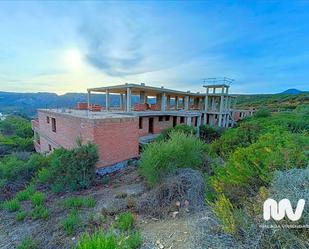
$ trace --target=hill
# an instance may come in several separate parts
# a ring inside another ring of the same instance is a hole
[[[309,104],[309,92],[301,92],[303,93],[295,94],[268,94],[246,95],[237,95],[237,107],[240,108],[258,108],[265,107],[269,108],[274,111],[281,110],[292,110],[296,108],[296,107],[300,105]]]
[[[303,93],[303,91],[293,88],[292,89],[288,89],[282,92],[281,94],[298,94]]]

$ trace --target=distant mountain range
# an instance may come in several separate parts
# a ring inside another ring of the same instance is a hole
[[[20,113],[32,117],[36,115],[36,110],[39,108],[71,108],[76,107],[77,102],[87,102],[87,93],[67,93],[63,95],[58,95],[54,93],[47,93],[43,92],[35,93],[26,93],[4,92],[0,92],[0,112],[5,113]],[[91,103],[100,104],[104,106],[106,101],[105,94],[91,94]],[[119,96],[115,95],[110,95],[110,106],[116,106],[120,104]],[[139,103],[139,96],[132,96],[132,103]]]
[[[87,102],[87,93],[67,93],[63,95],[58,95],[54,93],[41,92],[37,93],[26,93],[4,92],[0,92],[0,112],[5,113],[20,113],[32,117],[36,116],[36,110],[39,108],[72,108],[76,106],[77,102]],[[250,105],[257,102],[261,104],[271,101],[276,100],[277,101],[281,99],[280,94],[269,94],[264,96],[258,95],[240,95],[238,99],[238,104],[241,106],[245,106]],[[105,94],[91,94],[91,102],[97,104],[105,105]],[[299,98],[303,98],[307,99],[309,95],[309,92],[305,92],[295,89],[289,89],[281,93],[286,94],[293,96],[299,96],[296,94],[304,94],[306,95]],[[110,95],[110,102],[111,106],[118,106],[120,101],[119,100],[119,96],[115,95]],[[132,96],[132,103],[139,103],[139,96]],[[150,103],[155,101],[150,99]]]

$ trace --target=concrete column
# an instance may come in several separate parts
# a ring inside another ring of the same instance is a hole
[[[161,107],[161,111],[166,111],[166,95],[164,92],[162,95]]]
[[[127,91],[126,98],[127,96],[126,101],[126,111],[129,112],[131,111],[131,89],[129,88],[127,88]]]
[[[208,109],[208,97],[206,94],[205,99],[204,105],[204,109],[207,113]]]
[[[224,94],[225,88],[226,87],[222,87],[222,94]]]
[[[179,104],[179,100],[177,95],[175,98],[175,109],[178,110]]]
[[[226,114],[223,114],[223,116],[222,127],[226,127]]]
[[[218,117],[218,127],[221,127],[222,119],[222,114],[219,114]]]
[[[215,111],[215,97],[212,97],[211,100],[211,110],[214,111]]]
[[[170,101],[171,97],[172,96],[168,95],[167,94],[166,103],[167,110],[169,110],[170,106]]]
[[[146,103],[145,94],[145,93],[146,92],[142,91],[140,93],[140,103],[142,103],[142,104]]]
[[[88,92],[87,97],[88,108],[86,109],[89,109],[91,98],[91,91],[86,91]]]
[[[218,111],[223,112],[224,102],[224,96],[221,96],[220,103],[220,110]]]
[[[187,117],[186,122],[186,123],[188,126],[192,126],[192,121],[191,117]]]
[[[197,119],[197,128],[196,126],[197,131],[196,136],[199,137],[200,133],[201,120],[201,116],[196,117]]]
[[[190,105],[190,97],[189,96],[185,96],[185,102],[184,100],[185,107],[184,105],[185,110],[189,110],[190,108],[189,109]]]
[[[209,117],[209,125],[212,126],[214,125],[214,118],[215,118],[214,114],[210,114]]]
[[[162,98],[161,99],[161,94],[157,94],[156,97],[156,105],[157,103],[160,107],[161,106]]]
[[[107,94],[105,94],[106,96],[106,111],[109,111],[110,107],[110,103],[109,92],[107,89],[105,93]]]
[[[125,109],[123,107],[123,101],[124,103],[123,98],[123,94],[120,94],[120,110],[121,110]]]

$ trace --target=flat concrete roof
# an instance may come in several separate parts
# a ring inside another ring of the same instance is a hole
[[[139,84],[131,83],[127,83],[125,84],[112,86],[93,88],[88,88],[87,91],[98,92],[104,92],[108,91],[111,93],[117,93],[122,94],[126,93],[127,88],[130,88],[131,90],[132,95],[137,94],[138,94],[143,91],[147,94],[151,94],[154,96],[159,93],[165,93],[173,97],[174,96],[182,97],[189,96],[195,96],[200,97],[205,96],[205,92],[204,94],[200,93],[195,93],[188,91],[182,91],[170,89],[162,87],[156,87],[148,86],[143,83]]]

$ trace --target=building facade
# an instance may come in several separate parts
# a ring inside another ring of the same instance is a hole
[[[114,167],[130,159],[138,157],[139,153],[139,145],[151,141],[163,130],[183,123],[197,128],[197,134],[202,124],[221,127],[232,127],[238,119],[251,115],[252,111],[245,110],[241,111],[235,110],[235,97],[228,92],[230,86],[224,85],[207,85],[205,93],[194,93],[148,86],[141,84],[128,84],[106,87],[88,89],[88,102],[78,103],[76,109],[38,109],[38,119],[32,121],[35,138],[34,144],[37,152],[44,153],[49,153],[56,148],[63,147],[68,149],[76,147],[78,140],[84,143],[91,142],[97,144],[100,161],[96,164],[98,168],[110,166]],[[90,95],[95,92],[105,93],[105,106],[92,103]],[[110,106],[110,95],[119,96],[119,106]],[[139,103],[132,104],[132,95],[139,96]]]

